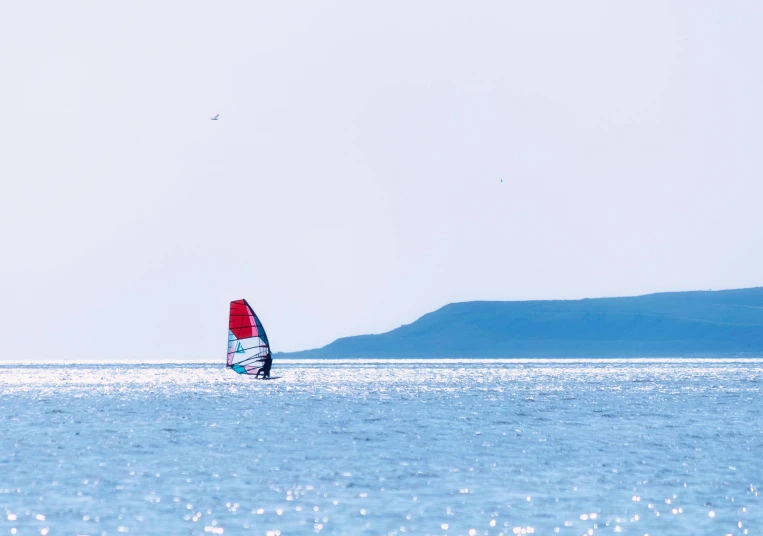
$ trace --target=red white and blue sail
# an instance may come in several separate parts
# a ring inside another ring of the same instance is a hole
[[[257,361],[270,352],[269,342],[261,322],[245,299],[230,302],[229,331],[227,358],[227,366],[241,374],[256,374],[263,362]]]

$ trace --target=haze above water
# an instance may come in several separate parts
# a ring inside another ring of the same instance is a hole
[[[763,151],[763,77],[758,67],[763,46],[763,2],[665,1],[508,2],[504,1],[264,2],[228,0],[216,2],[35,2],[5,2],[0,28],[3,115],[0,214],[3,259],[0,268],[0,361],[28,354],[30,342],[54,358],[193,360],[220,355],[230,300],[247,298],[263,320],[276,352],[321,347],[342,336],[385,332],[449,303],[474,300],[566,299],[761,285],[763,266]]]
[[[374,360],[370,362],[277,362],[274,371],[279,380],[263,383],[210,364],[138,365],[0,366],[0,415],[5,429],[0,438],[0,534],[21,534],[194,534],[519,534],[759,534],[763,523],[758,487],[763,479],[760,397],[763,360],[532,361],[501,360],[486,362]]]

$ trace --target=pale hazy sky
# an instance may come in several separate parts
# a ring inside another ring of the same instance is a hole
[[[0,23],[1,170],[0,359],[93,358],[225,358],[228,301],[246,297],[264,321],[275,351],[321,346],[342,335],[386,331],[452,301],[596,297],[658,291],[763,286],[763,68],[763,1],[535,2],[405,1],[374,2],[53,2],[13,2],[5,5]]]

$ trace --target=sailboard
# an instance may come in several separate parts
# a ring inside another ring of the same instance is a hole
[[[256,375],[262,366],[262,362],[258,360],[270,353],[270,346],[263,325],[249,304],[242,299],[230,302],[229,328],[227,358],[227,366],[240,374]]]

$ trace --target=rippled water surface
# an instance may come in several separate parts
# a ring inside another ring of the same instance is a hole
[[[352,534],[508,535],[513,534],[763,534],[763,510],[757,488],[763,483],[762,361],[502,361],[484,362],[343,361],[274,363],[273,373],[282,377],[269,383],[237,375],[217,365],[136,365],[0,366],[0,534]]]

